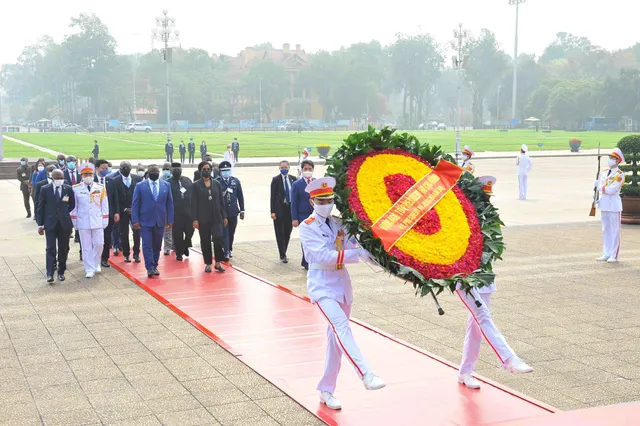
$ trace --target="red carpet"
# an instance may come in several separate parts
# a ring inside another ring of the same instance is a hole
[[[144,264],[124,263],[122,257],[111,257],[112,265],[136,283],[225,347],[246,364],[330,425],[445,425],[468,426],[493,424],[540,416],[539,425],[548,424],[554,409],[487,380],[480,391],[473,391],[459,385],[456,380],[457,369],[447,362],[396,340],[363,324],[353,323],[353,331],[363,353],[375,370],[387,383],[387,388],[377,391],[366,391],[349,364],[344,361],[336,393],[345,408],[340,412],[332,411],[319,404],[315,388],[323,370],[326,339],[326,324],[319,311],[304,298],[229,266],[226,273],[204,273],[202,259],[198,253],[193,253],[188,261],[178,262],[171,256],[161,256],[160,277],[147,278]]]

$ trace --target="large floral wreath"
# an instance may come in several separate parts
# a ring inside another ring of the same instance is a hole
[[[328,161],[328,174],[336,179],[336,203],[347,231],[358,238],[360,244],[374,256],[378,263],[391,273],[413,283],[416,293],[424,296],[433,290],[438,294],[448,287],[453,292],[459,283],[464,290],[491,285],[494,280],[493,261],[500,258],[504,249],[499,214],[483,190],[483,186],[471,173],[464,173],[450,191],[387,251],[380,239],[374,236],[370,226],[380,218],[417,182],[437,167],[439,160],[455,161],[450,155],[443,153],[439,147],[420,143],[417,138],[406,133],[394,134],[394,130],[385,128],[378,133],[370,126],[367,132],[351,134]]]

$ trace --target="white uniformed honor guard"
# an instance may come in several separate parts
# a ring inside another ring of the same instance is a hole
[[[490,315],[490,301],[492,293],[497,289],[495,282],[490,286],[472,290],[473,295],[466,294],[463,290],[459,289],[455,291],[469,311],[467,328],[465,336],[462,359],[459,371],[458,382],[472,389],[480,389],[480,382],[471,376],[479,356],[481,342],[484,337],[496,354],[506,370],[515,373],[527,373],[534,370],[517,357],[493,322]],[[484,176],[477,179],[483,184],[483,189],[489,196],[493,195],[492,189],[497,179],[491,176]],[[478,308],[475,303],[474,297],[481,302],[482,306]]]
[[[528,174],[532,167],[532,162],[530,158],[527,153],[528,152],[528,148],[526,144],[522,144],[520,154],[516,159],[516,163],[519,185],[519,200],[526,200],[527,196]]]
[[[317,388],[320,392],[320,401],[332,409],[341,409],[341,404],[333,395],[341,365],[341,360],[343,355],[352,366],[368,390],[376,390],[384,387],[385,383],[374,374],[362,355],[353,337],[349,322],[353,298],[352,283],[344,264],[357,263],[361,257],[366,261],[372,262],[370,255],[366,250],[356,247],[356,240],[347,236],[341,222],[332,216],[335,179],[330,177],[314,180],[305,187],[310,196],[314,211],[309,218],[299,225],[299,231],[305,257],[309,264],[307,284],[310,300],[317,306],[328,323],[327,332],[328,343],[325,364],[325,370]]]
[[[109,221],[109,208],[106,187],[94,181],[95,166],[88,162],[81,165],[80,172],[83,182],[73,186],[75,201],[75,207],[71,213],[72,221],[75,229],[79,231],[82,253],[82,258],[87,278],[92,278],[95,274],[101,272],[100,262],[104,243],[104,230],[107,226]]]
[[[475,166],[471,163],[470,159],[474,154],[470,147],[466,144],[462,152],[462,160],[461,168],[466,172],[470,172],[468,173],[474,174],[475,170]]]
[[[600,197],[598,203],[601,213],[603,237],[603,252],[601,257],[597,258],[598,261],[606,261],[610,263],[617,262],[620,246],[620,232],[622,205],[620,194],[621,188],[625,181],[625,175],[617,166],[624,161],[624,156],[622,152],[619,148],[615,148],[609,156],[608,164],[610,168],[607,172],[601,173],[600,179],[595,184],[600,192]]]

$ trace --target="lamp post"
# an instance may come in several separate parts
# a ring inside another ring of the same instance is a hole
[[[514,46],[513,69],[513,79],[512,102],[512,111],[511,113],[512,119],[516,119],[516,111],[517,89],[517,79],[518,47],[518,37],[519,15],[519,5],[527,0],[509,0],[509,5],[516,5],[515,33]]]
[[[178,29],[175,29],[175,18],[169,17],[167,9],[163,9],[163,15],[156,18],[156,28],[153,28],[152,32],[153,36],[152,40],[158,41],[164,44],[163,55],[165,66],[166,92],[167,124],[168,124],[167,137],[169,140],[171,131],[170,102],[169,68],[169,64],[171,61],[171,50],[169,46],[170,43],[177,40],[180,33]]]
[[[467,32],[463,28],[463,23],[458,23],[458,29],[454,30],[454,36],[456,40],[453,42],[453,46],[457,51],[457,57],[454,56],[453,61],[453,66],[457,68],[458,74],[457,103],[455,116],[456,134],[456,162],[459,162],[460,148],[460,142],[461,134],[460,136],[461,118],[461,107],[460,102],[462,79],[463,57],[463,41],[467,36]]]
[[[261,87],[262,77],[260,77],[258,78],[259,82],[259,102],[260,122],[260,127],[261,129],[263,128],[263,124],[262,105],[262,91]]]

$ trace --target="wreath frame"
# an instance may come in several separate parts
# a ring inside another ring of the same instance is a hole
[[[416,294],[422,297],[433,291],[437,295],[448,289],[453,293],[459,283],[461,289],[467,292],[474,288],[489,286],[496,280],[493,265],[496,260],[501,259],[505,248],[501,227],[505,225],[500,218],[497,207],[493,206],[478,179],[468,172],[463,173],[456,185],[462,191],[472,204],[479,220],[483,241],[483,251],[479,267],[469,275],[456,274],[446,278],[435,279],[424,276],[414,269],[399,263],[397,258],[386,252],[380,239],[374,237],[369,224],[359,219],[348,203],[348,199],[351,191],[346,182],[348,168],[352,160],[362,155],[386,149],[399,149],[418,156],[434,167],[443,159],[455,163],[455,159],[450,154],[443,152],[440,146],[422,143],[413,135],[406,133],[397,134],[395,129],[384,128],[378,132],[370,125],[367,131],[350,134],[327,162],[327,175],[336,178],[335,197],[335,205],[341,214],[342,222],[349,234],[357,238],[361,246],[370,252],[378,263],[389,273],[412,283]]]

